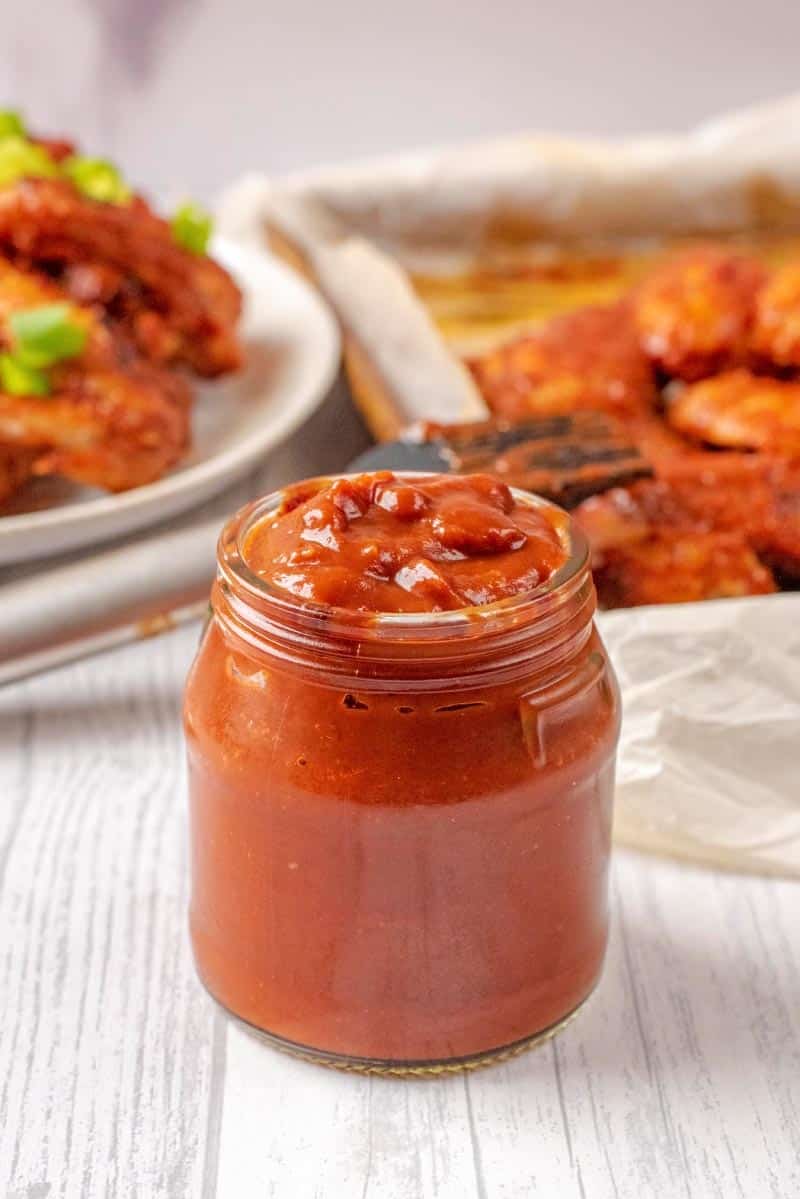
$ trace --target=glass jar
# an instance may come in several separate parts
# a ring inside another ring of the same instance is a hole
[[[451,1069],[513,1054],[558,1028],[589,996],[601,972],[608,930],[607,888],[619,706],[616,680],[593,622],[595,599],[585,542],[571,526],[569,559],[548,582],[529,594],[458,612],[373,615],[303,605],[250,572],[241,551],[249,531],[280,504],[279,493],[245,507],[222,532],[210,619],[188,680],[184,710],[189,759],[192,860],[191,936],[199,975],[223,1006],[284,1049],[330,1064],[389,1073]],[[549,509],[563,526],[564,513],[523,492],[514,499]]]

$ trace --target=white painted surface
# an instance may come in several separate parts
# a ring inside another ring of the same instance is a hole
[[[711,872],[618,852],[614,865],[612,940],[602,984],[580,1017],[555,1042],[507,1064],[471,1075],[423,1082],[360,1078],[329,1072],[273,1053],[227,1023],[201,990],[193,972],[186,935],[187,874],[183,761],[178,714],[183,678],[196,644],[197,628],[186,629],[0,692],[0,1196],[7,1199],[674,1199],[797,1199],[800,1189],[800,888],[794,883]],[[338,392],[250,489],[333,466],[359,449],[363,436]]]
[[[326,1071],[274,1054],[218,1017],[193,975],[185,929],[187,876],[183,766],[177,714],[182,680],[198,631],[189,629],[2,693],[1,704],[4,871],[0,901],[3,952],[0,961],[1,1195],[11,1197],[289,1199],[491,1199],[552,1198],[669,1199],[673,1196],[793,1199],[800,1191],[799,890],[790,883],[714,874],[618,853],[615,866],[612,940],[604,981],[582,1016],[554,1042],[514,1062],[469,1076],[425,1082],[360,1079]]]
[[[612,134],[686,128],[709,114],[796,90],[800,6],[790,0],[667,2],[663,0],[562,0],[558,3],[472,0],[291,0],[46,0],[4,0],[0,71],[0,94],[23,103],[41,125],[77,131],[86,143],[119,157],[134,180],[162,191],[213,193],[245,169],[273,171],[522,129]]]

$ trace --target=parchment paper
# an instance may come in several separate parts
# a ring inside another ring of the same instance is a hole
[[[622,686],[624,705],[615,820],[616,840],[632,846],[756,872],[800,875],[800,593],[614,611],[601,614],[598,622]]]
[[[292,242],[312,255],[320,245],[335,245],[350,237],[364,237],[403,260],[418,247],[469,249],[493,239],[616,237],[636,237],[692,231],[713,233],[800,227],[800,94],[712,120],[684,134],[619,140],[583,139],[522,135],[346,166],[299,173],[277,182],[253,173],[232,186],[222,198],[218,215],[228,236],[257,236],[265,220],[281,228]]]

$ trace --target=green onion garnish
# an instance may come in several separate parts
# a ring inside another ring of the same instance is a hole
[[[0,353],[0,386],[7,394],[19,396],[45,396],[50,394],[50,384],[47,374],[41,370],[27,366],[10,353]]]
[[[17,135],[14,134],[0,138],[0,187],[10,185],[24,178],[42,177],[49,178],[57,176],[59,172],[57,165],[44,148],[33,143]]]
[[[80,354],[86,344],[87,330],[75,320],[71,306],[66,303],[55,303],[12,313],[7,321],[13,341],[11,349],[0,354],[0,386],[6,393],[21,396],[47,396],[51,390],[48,368],[60,362]]]
[[[124,205],[131,199],[132,192],[117,168],[110,162],[106,160],[81,156],[71,156],[62,165],[63,171],[71,180],[78,191],[95,201]]]
[[[71,307],[68,303],[55,303],[31,309],[14,312],[9,319],[9,325],[13,340],[13,356],[19,364],[35,370],[51,366],[58,362],[74,357],[81,353],[87,341],[87,329],[75,321]]]
[[[0,109],[0,138],[4,138],[10,136],[16,136],[22,138],[26,137],[26,131],[21,115],[18,111],[9,109]]]
[[[187,201],[177,209],[172,218],[171,225],[173,236],[177,244],[192,253],[202,255],[206,253],[213,228],[213,221],[211,215],[201,206],[191,201]]]

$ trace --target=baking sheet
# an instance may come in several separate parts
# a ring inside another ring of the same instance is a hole
[[[335,309],[345,333],[345,357],[357,402],[376,437],[390,438],[422,415],[443,422],[481,418],[487,411],[477,386],[445,344],[431,316],[409,282],[408,271],[456,273],[476,261],[519,261],[534,247],[537,253],[568,244],[597,248],[626,242],[632,250],[645,250],[666,237],[800,232],[800,94],[711,121],[683,135],[613,140],[520,136],[298,174],[277,182],[252,173],[226,191],[219,208],[219,225],[229,237],[262,242],[267,237],[312,277]],[[354,370],[352,345],[373,376],[365,387],[362,369]]]
[[[613,142],[521,137],[310,173],[274,183],[253,174],[230,190],[221,207],[227,234],[257,241],[277,227],[332,302],[342,324],[376,361],[399,415],[452,421],[485,413],[482,398],[464,371],[448,365],[433,323],[408,284],[406,269],[439,263],[444,269],[497,245],[518,245],[541,238],[649,238],[667,235],[800,231],[800,95],[709,122],[686,135]],[[739,870],[800,876],[800,593],[603,613],[599,621],[622,683],[625,709],[617,797],[616,837],[626,845]]]

